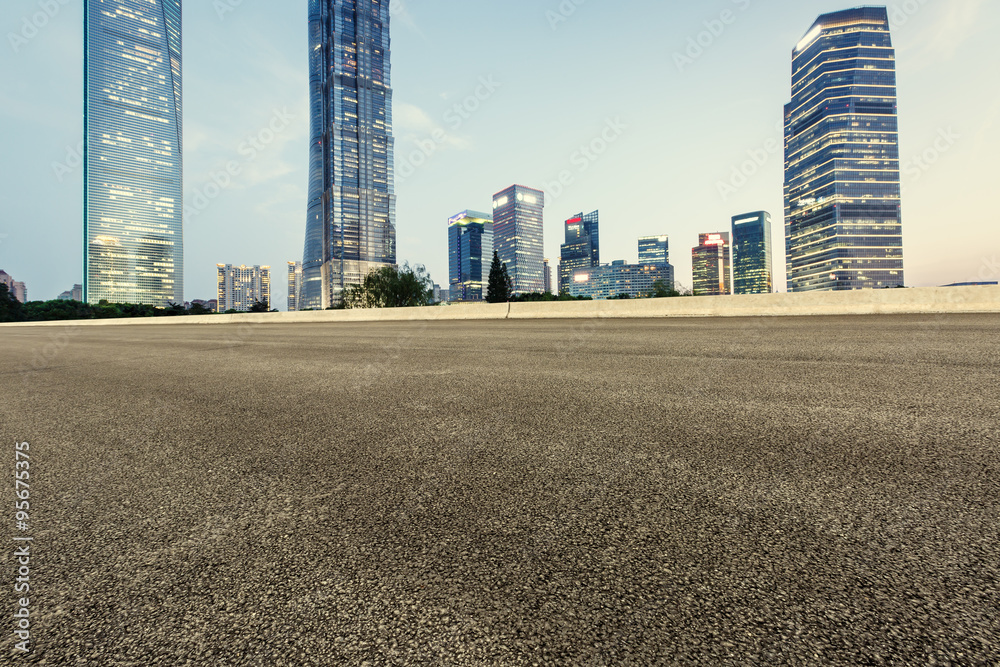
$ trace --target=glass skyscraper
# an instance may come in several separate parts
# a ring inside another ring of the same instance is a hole
[[[543,213],[544,205],[544,192],[518,185],[513,185],[493,196],[494,244],[500,261],[507,265],[509,274],[513,281],[515,294],[540,293],[544,290]]]
[[[638,241],[638,247],[639,265],[651,266],[664,265],[669,264],[669,238],[666,234],[659,236],[654,236],[640,237]]]
[[[793,51],[792,100],[785,108],[785,211],[788,290],[792,292],[892,287],[904,285],[895,63],[887,13],[884,7],[863,7],[820,16]]]
[[[93,304],[102,300],[163,306],[171,302],[183,303],[181,0],[86,0],[84,14],[84,300]]]
[[[719,295],[727,295],[732,293],[730,276],[731,268],[730,241],[729,233],[707,233],[699,235],[699,245],[692,250],[693,283],[693,291],[696,296]]]
[[[449,239],[449,299],[453,301],[482,301],[487,297],[488,279],[493,256],[494,238],[494,228],[492,215],[470,211],[465,211],[449,219],[448,235]]]
[[[599,231],[599,211],[594,211],[585,215],[581,213],[567,220],[565,227],[565,242],[561,247],[560,270],[560,291],[567,291],[576,271],[600,265]]]
[[[773,275],[771,229],[771,215],[764,211],[737,216],[732,219],[733,267],[734,294],[764,294],[773,292]]]
[[[393,172],[392,99],[390,68],[390,2],[386,0],[309,0],[310,104],[311,123],[309,193],[300,308],[323,309],[340,302],[344,287],[360,283],[371,270],[396,263],[395,201]]]

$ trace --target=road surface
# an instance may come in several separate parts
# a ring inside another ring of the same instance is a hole
[[[974,316],[403,323],[398,324],[0,328],[0,432],[6,469],[15,470],[15,442],[30,442],[31,508],[27,531],[15,528],[13,476],[3,488],[8,542],[3,560],[4,653],[15,651],[14,537],[30,535],[30,649],[23,664],[262,665],[1000,664],[1000,398],[1000,317]]]

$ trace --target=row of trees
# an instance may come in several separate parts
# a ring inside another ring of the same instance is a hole
[[[172,303],[165,307],[156,307],[151,305],[120,303],[111,303],[103,299],[97,305],[68,300],[33,301],[23,304],[17,300],[9,290],[6,284],[0,283],[0,322],[66,321],[71,320],[132,318],[167,317],[214,314],[214,312],[201,304],[193,304],[189,309],[179,304]],[[250,312],[269,312],[269,305],[265,302],[257,301]],[[230,309],[229,314],[238,312]]]

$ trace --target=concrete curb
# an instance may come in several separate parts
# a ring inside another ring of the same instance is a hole
[[[608,301],[493,304],[460,304],[436,307],[371,310],[353,310],[172,317],[105,320],[88,320],[0,324],[0,327],[25,326],[56,326],[189,325],[334,323],[530,319],[574,319],[821,316],[986,313],[1000,313],[1000,286],[975,286],[971,287],[932,288],[703,297]]]

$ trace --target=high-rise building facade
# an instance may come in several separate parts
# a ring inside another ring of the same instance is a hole
[[[762,294],[774,292],[771,232],[771,217],[769,213],[761,211],[733,217],[732,222],[733,284],[735,294]]]
[[[240,266],[217,264],[217,283],[218,297],[217,312],[223,313],[229,310],[248,312],[258,301],[271,305],[270,276],[270,266]]]
[[[638,240],[638,248],[639,264],[648,266],[665,265],[670,263],[669,256],[669,237],[666,235],[652,236],[640,237]]]
[[[82,284],[75,284],[71,290],[64,291],[57,296],[57,300],[64,300],[82,302]]]
[[[693,291],[696,296],[719,295],[727,295],[732,293],[730,276],[731,270],[730,237],[728,232],[720,233],[707,233],[699,235],[699,245],[692,250],[693,283]]]
[[[287,287],[288,291],[287,298],[287,308],[288,312],[297,312],[298,306],[302,276],[302,262],[289,261],[287,267],[288,274],[287,281]]]
[[[454,301],[481,301],[486,298],[489,274],[494,249],[494,225],[492,215],[468,210],[451,217],[448,222],[449,256],[449,298]]]
[[[544,205],[544,192],[518,185],[513,185],[493,196],[494,246],[501,262],[507,265],[509,274],[513,281],[515,294],[542,292],[544,288],[543,213]]]
[[[626,295],[632,298],[647,298],[654,290],[656,281],[662,281],[670,289],[674,285],[674,270],[672,265],[629,265],[623,260],[618,260],[609,265],[596,266],[575,271],[567,287],[566,293],[578,297],[589,297],[596,300],[611,299]]]
[[[904,285],[895,63],[886,8],[862,7],[820,16],[793,51],[792,100],[785,108],[785,212],[788,291],[833,290],[894,287]]]
[[[585,215],[581,213],[568,219],[565,226],[565,242],[561,247],[560,270],[560,290],[568,289],[574,274],[578,271],[600,265],[599,234],[599,211],[594,211]]]
[[[4,271],[0,270],[0,282],[8,286],[8,293],[12,295],[16,300],[22,303],[27,303],[27,292],[25,282],[16,281],[8,274]]]
[[[553,293],[552,274],[552,268],[550,264],[550,260],[546,258],[543,260],[544,268],[544,293]]]
[[[171,302],[183,303],[181,0],[86,0],[84,12],[84,300],[164,306]]]
[[[309,0],[310,113],[311,119],[309,192],[300,308],[323,309],[340,302],[344,288],[361,282],[370,271],[396,263],[395,200],[393,170],[392,97],[390,69],[390,0]]]

